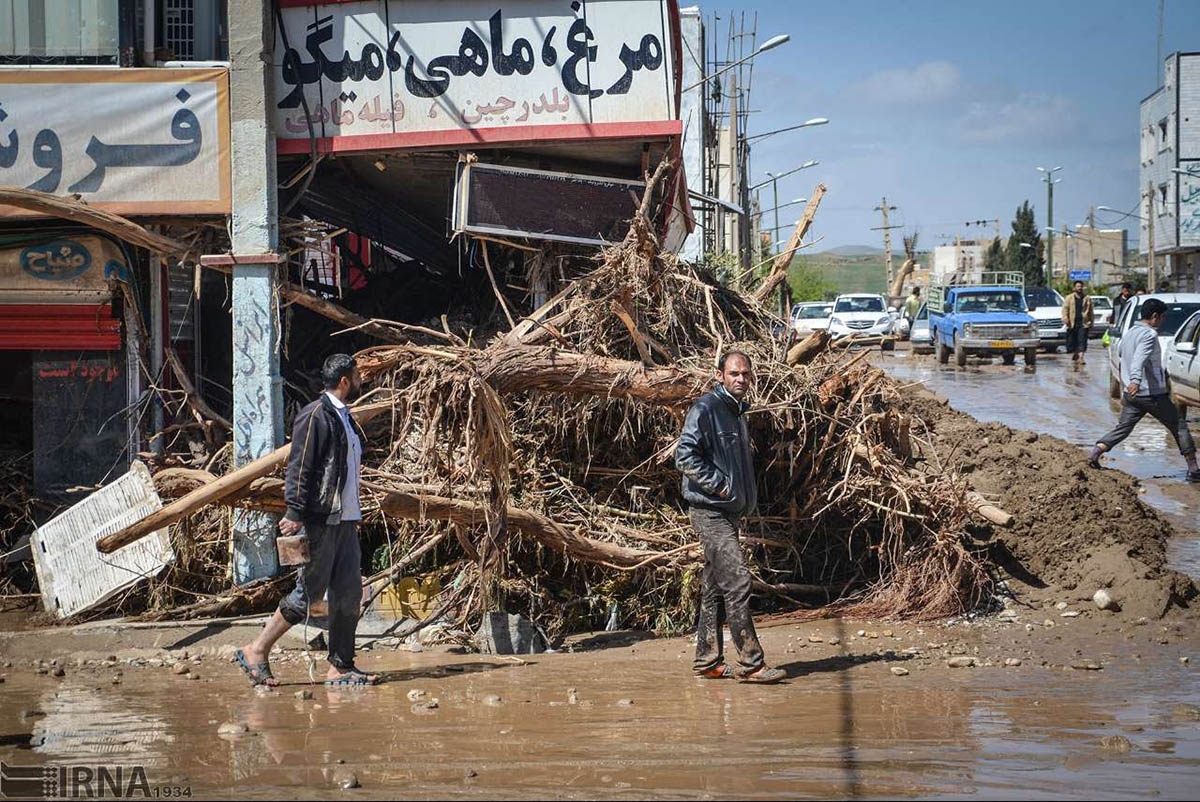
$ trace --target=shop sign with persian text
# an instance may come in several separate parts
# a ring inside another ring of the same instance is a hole
[[[281,152],[308,152],[311,137],[322,140],[322,150],[360,150],[596,136],[651,135],[674,131],[674,7],[671,0],[510,1],[366,0],[309,5],[283,0],[283,27],[276,40],[275,125]]]

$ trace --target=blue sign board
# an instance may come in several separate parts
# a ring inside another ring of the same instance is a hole
[[[1068,272],[1070,281],[1090,281],[1092,277],[1092,270],[1072,270]]]

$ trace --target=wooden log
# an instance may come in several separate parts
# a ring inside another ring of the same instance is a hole
[[[164,351],[169,364],[181,388],[186,394],[187,403],[202,418],[219,424],[226,429],[232,429],[231,423],[210,407],[202,398],[188,375],[178,354],[172,346],[166,346]]]
[[[825,184],[817,184],[802,216],[798,221],[786,246],[774,260],[769,274],[754,292],[754,298],[760,303],[765,303],[772,293],[787,277],[787,272],[795,252],[800,246],[803,238],[809,230],[826,189]]]
[[[809,363],[828,348],[830,340],[830,336],[827,330],[817,330],[795,345],[788,351],[786,359],[788,365],[801,365]]]
[[[0,205],[19,208],[49,216],[73,221],[102,230],[132,244],[160,254],[183,255],[187,249],[184,244],[168,237],[153,233],[120,215],[92,207],[75,197],[61,197],[38,191],[9,185],[0,187]]]
[[[255,480],[265,476],[286,462],[292,448],[289,443],[264,456],[189,493],[128,527],[98,540],[96,546],[101,553],[109,553],[178,521],[200,508],[220,501],[244,489]],[[391,404],[384,402],[355,408],[352,412],[360,424],[391,408]]]
[[[347,327],[392,344],[404,344],[408,339],[400,332],[377,321],[373,321],[349,311],[339,305],[306,292],[303,288],[289,282],[279,282],[280,294],[287,301],[296,304],[333,320]]]

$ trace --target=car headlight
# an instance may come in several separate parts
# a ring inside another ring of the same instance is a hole
[[[964,335],[971,336],[973,332],[972,323],[965,323],[963,327]]]
[[[1036,323],[1030,323],[1025,326],[1025,331],[1026,335],[1031,336],[1035,336],[1038,330]]]
[[[832,317],[830,320],[830,326],[843,326],[844,324],[840,318],[836,317]]]
[[[878,326],[885,325],[891,322],[891,316],[883,316],[878,319],[875,325]]]

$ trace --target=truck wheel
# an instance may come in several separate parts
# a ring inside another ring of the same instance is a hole
[[[1024,349],[1024,364],[1028,367],[1032,367],[1036,365],[1037,357],[1037,347],[1028,347]]]
[[[949,360],[949,352],[943,340],[935,333],[934,338],[936,343],[935,348],[937,361],[942,364],[947,364]]]
[[[967,355],[965,349],[959,341],[956,334],[954,344],[954,352],[956,365],[959,367],[966,367]]]
[[[1109,385],[1109,393],[1111,399],[1120,400],[1122,387],[1119,382],[1112,374],[1110,368]]]
[[[1016,356],[1016,352],[1009,352],[1002,354],[1002,360],[1004,365],[1011,365],[1015,364]]]

